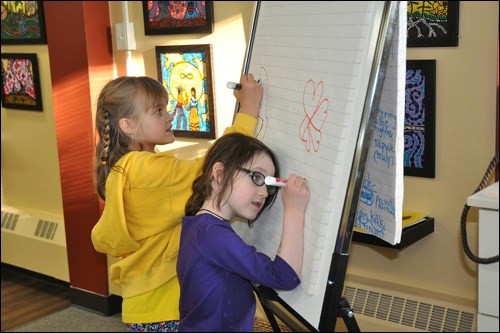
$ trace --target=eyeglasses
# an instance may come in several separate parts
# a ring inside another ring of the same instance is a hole
[[[238,169],[246,173],[250,176],[253,183],[259,187],[265,185],[265,178],[266,176],[260,172],[247,169],[246,168],[238,167]],[[272,196],[276,193],[277,189],[277,187],[271,186],[266,186],[267,188],[268,195]]]

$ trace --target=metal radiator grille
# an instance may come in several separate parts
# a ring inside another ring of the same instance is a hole
[[[473,330],[475,314],[434,304],[419,301],[395,296],[384,293],[371,291],[364,289],[352,287],[345,285],[344,290],[344,296],[351,306],[355,314],[360,314],[366,316],[388,321],[393,323],[428,331],[435,332],[439,331],[454,332],[469,332]]]

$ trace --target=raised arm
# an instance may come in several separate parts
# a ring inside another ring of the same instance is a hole
[[[263,87],[254,78],[253,74],[246,75],[242,75],[240,78],[241,89],[235,89],[233,93],[237,99],[240,105],[239,112],[247,114],[255,118],[257,118],[259,114],[260,106],[263,96]]]
[[[247,75],[242,75],[240,79],[241,89],[235,89],[233,93],[240,105],[239,112],[236,114],[232,125],[225,130],[224,135],[233,132],[239,132],[251,136],[255,136],[255,129],[257,125],[260,106],[263,96],[263,88],[254,78],[252,74]]]
[[[284,207],[283,225],[283,229],[280,247],[277,254],[290,265],[298,275],[300,275],[303,261],[304,235],[305,212],[310,198],[310,192],[305,178],[292,174],[288,178],[287,184],[281,192],[282,199]]]

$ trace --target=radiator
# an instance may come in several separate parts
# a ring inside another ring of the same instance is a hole
[[[410,293],[395,289],[391,290],[390,286],[381,287],[371,281],[365,283],[347,280],[344,284],[343,296],[348,302],[354,313],[355,318],[361,331],[424,332],[470,332],[476,330],[476,310],[471,304],[470,300],[464,300],[453,297],[448,297],[442,294],[432,293],[428,291],[416,292],[410,288]]]
[[[65,232],[63,219],[44,213],[30,213],[2,204],[1,211],[1,262],[22,268],[67,282],[69,282],[69,273]]]

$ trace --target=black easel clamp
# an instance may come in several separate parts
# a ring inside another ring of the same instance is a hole
[[[276,301],[278,296],[277,292],[273,289],[266,287],[253,284],[253,289],[257,296],[260,302],[270,324],[274,332],[281,332],[279,325],[272,311],[268,307],[267,302],[272,301]]]
[[[348,332],[361,332],[359,327],[354,317],[354,313],[347,300],[346,300],[343,296],[339,302],[339,310],[338,317],[344,318],[343,319],[345,324],[347,329],[348,329]]]

